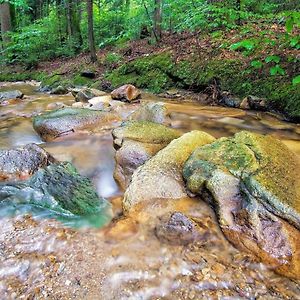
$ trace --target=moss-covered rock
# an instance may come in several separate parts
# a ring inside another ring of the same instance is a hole
[[[292,277],[300,277],[300,248],[297,241],[300,237],[300,166],[299,159],[283,143],[269,136],[264,136],[248,132],[241,132],[230,138],[222,138],[211,144],[199,148],[194,152],[186,163],[183,172],[189,190],[207,200],[216,208],[222,230],[230,241],[238,247],[250,251],[266,262],[276,267],[278,271]]]
[[[59,86],[61,83],[63,79],[64,78],[60,75],[51,75],[46,77],[42,80],[40,88],[43,90],[48,89],[50,90]]]
[[[113,113],[109,112],[105,112],[81,108],[65,108],[57,110],[48,112],[38,116],[34,117],[33,122],[33,126],[34,128],[44,140],[51,140],[60,136],[72,133],[83,130],[88,130],[92,131],[99,130],[108,125],[108,122],[111,122],[119,120],[119,116]]]
[[[105,219],[102,214],[106,214],[109,206],[105,199],[99,198],[89,179],[80,175],[72,164],[68,163],[54,163],[43,169],[38,170],[29,180],[17,183],[0,185],[0,204],[1,208],[6,205],[10,207],[15,207],[21,209],[22,206],[31,208],[31,211],[41,211],[48,212],[51,216],[60,217],[63,219],[81,216],[92,219],[99,219],[103,218],[104,222],[108,220],[108,215]]]
[[[167,146],[170,142],[182,134],[178,131],[159,124],[145,121],[129,121],[122,124],[122,126],[113,130],[114,144],[116,149],[117,149],[115,157],[116,161],[116,165],[114,173],[114,177],[123,189],[126,189],[131,180],[131,177],[134,171],[148,160],[160,150]]]
[[[121,66],[107,75],[106,79],[110,81],[114,87],[128,83],[133,84],[139,88],[147,89],[153,92],[158,93],[171,87],[176,86],[180,88],[186,88],[200,91],[204,89],[216,79],[220,84],[222,90],[226,90],[239,97],[243,98],[249,95],[253,95],[262,98],[266,98],[268,106],[272,109],[277,110],[283,113],[291,120],[296,121],[300,120],[300,88],[292,85],[291,78],[287,75],[283,77],[270,76],[270,74],[265,72],[259,72],[251,70],[246,60],[212,58],[214,59],[201,59],[201,57],[191,55],[180,61],[175,63],[170,53],[166,52],[165,53],[152,55],[147,57],[137,59]]]
[[[134,111],[129,117],[128,119],[130,120],[143,121],[148,121],[161,124],[168,125],[170,122],[170,117],[165,104],[161,102],[146,102],[141,105],[138,110]]]
[[[195,149],[200,146],[210,143],[214,141],[214,137],[204,132],[198,131],[193,131],[183,135],[179,138],[174,140],[166,147],[160,151],[143,165],[136,170],[133,174],[131,182],[125,193],[123,201],[123,208],[126,213],[139,203],[149,201],[156,199],[179,199],[185,197],[187,197],[182,176],[182,171],[184,163]]]

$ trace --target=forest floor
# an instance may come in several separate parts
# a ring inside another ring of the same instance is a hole
[[[43,79],[45,84],[52,83],[54,75],[62,76],[61,82],[68,80],[75,85],[87,85],[103,89],[111,89],[122,84],[130,83],[155,93],[159,93],[175,87],[196,92],[201,92],[210,86],[212,82],[217,83],[219,88],[241,98],[251,95],[267,99],[271,110],[282,112],[290,120],[298,122],[300,118],[300,95],[299,86],[292,85],[293,78],[300,74],[300,61],[299,50],[290,46],[290,41],[284,26],[262,22],[258,23],[245,24],[237,29],[224,31],[220,30],[208,33],[200,32],[165,33],[161,42],[157,44],[151,43],[149,37],[142,39],[103,48],[98,51],[98,63],[90,63],[89,53],[82,53],[72,58],[57,58],[47,61],[39,62],[38,66],[34,69],[24,71],[23,66],[10,66],[3,69],[0,74],[0,81],[9,80]],[[81,77],[80,73],[87,70],[94,72],[96,77],[91,81]],[[293,36],[299,34],[299,32],[293,32]],[[277,65],[281,69],[276,72]],[[232,45],[237,45],[235,50]],[[275,70],[275,74],[270,74]]]

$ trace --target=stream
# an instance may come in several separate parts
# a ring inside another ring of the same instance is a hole
[[[38,144],[60,161],[71,161],[80,173],[90,178],[98,194],[111,202],[114,218],[112,223],[103,228],[70,228],[56,220],[24,214],[9,217],[4,215],[0,220],[0,299],[196,299],[300,299],[300,283],[276,274],[249,254],[238,251],[225,238],[220,230],[212,209],[198,199],[182,199],[176,204],[177,210],[192,216],[200,225],[206,237],[204,242],[185,246],[175,246],[160,242],[149,228],[149,223],[154,222],[147,214],[138,214],[133,217],[116,220],[121,213],[121,201],[123,193],[113,178],[115,162],[111,129],[120,125],[118,122],[112,123],[100,132],[93,134],[85,133],[65,136],[50,142],[43,142],[32,126],[31,117],[47,110],[53,102],[62,102],[67,105],[74,103],[74,97],[70,94],[61,96],[37,92],[37,83],[33,82],[0,83],[0,91],[17,89],[25,94],[25,98],[0,107],[0,150],[22,146],[32,142]],[[189,99],[165,99],[146,93],[142,95],[142,102],[153,101],[165,102],[171,114],[171,127],[187,132],[195,129],[204,131],[216,137],[231,136],[238,131],[245,130],[271,135],[281,140],[300,157],[300,125],[289,123],[270,113],[243,110],[213,106],[204,106]],[[123,119],[139,107],[139,103],[121,105],[118,111]],[[157,204],[162,211],[166,208]]]

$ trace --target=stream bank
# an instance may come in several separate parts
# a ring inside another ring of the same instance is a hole
[[[184,198],[178,201],[154,201],[151,206],[142,204],[142,209],[126,217],[122,217],[121,204],[123,193],[114,180],[115,154],[111,130],[118,127],[121,122],[109,122],[108,126],[95,132],[81,131],[64,135],[44,143],[32,127],[32,117],[52,110],[56,102],[62,102],[67,106],[74,105],[74,97],[70,95],[53,95],[36,92],[37,87],[23,83],[15,84],[3,84],[2,89],[20,89],[25,95],[24,100],[18,100],[1,107],[1,148],[20,147],[32,142],[39,144],[58,160],[73,162],[80,174],[87,176],[91,180],[99,195],[106,198],[112,203],[114,218],[113,222],[103,229],[90,228],[75,230],[67,227],[56,221],[36,216],[23,216],[7,217],[0,219],[4,229],[0,235],[2,243],[1,272],[1,293],[7,297],[63,298],[111,299],[193,299],[215,297],[232,297],[266,299],[296,299],[300,289],[298,281],[289,279],[276,274],[268,267],[260,262],[252,255],[236,250],[223,236],[212,209],[198,198]],[[263,134],[267,133],[281,140],[293,151],[300,155],[299,139],[299,125],[289,123],[278,119],[268,113],[213,106],[204,106],[190,99],[175,99],[163,100],[164,105],[169,113],[169,125],[181,134],[195,130],[202,130],[217,138],[231,136],[235,133],[245,129]],[[200,228],[200,238],[188,245],[175,245],[163,239],[163,228],[154,230],[159,225],[163,225],[166,220],[158,218],[155,212],[168,213],[170,207],[177,212],[187,216]],[[127,103],[117,106],[122,120],[126,120],[131,113],[147,103],[161,103],[162,99],[150,94],[142,93],[141,103]]]

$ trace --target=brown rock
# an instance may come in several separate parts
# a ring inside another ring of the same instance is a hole
[[[159,240],[163,242],[172,244],[173,245],[186,245],[194,242],[197,240],[201,240],[201,236],[197,230],[197,224],[191,220],[186,216],[180,212],[175,212],[170,215],[164,215],[161,219],[159,224],[155,228],[155,233]]]
[[[112,91],[111,94],[112,99],[118,100],[131,102],[134,100],[135,100],[140,97],[141,93],[136,87],[130,84],[126,84],[128,85],[124,85]]]

